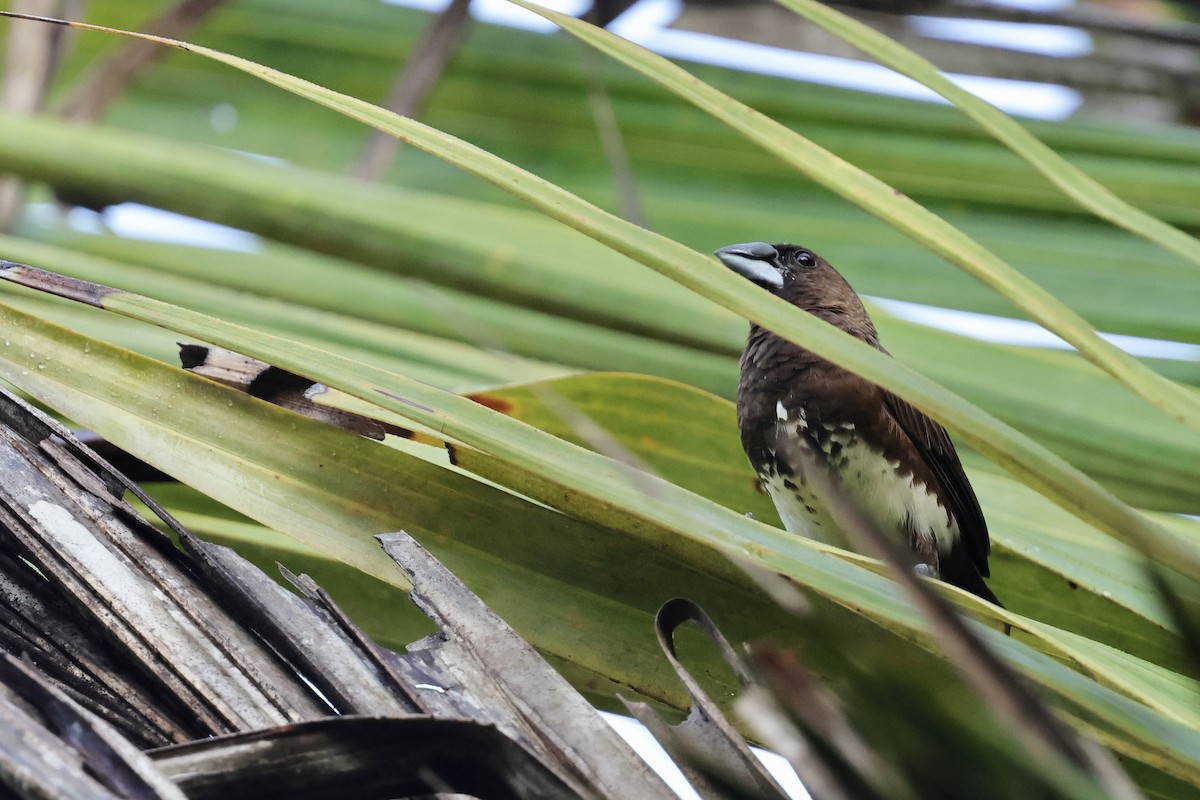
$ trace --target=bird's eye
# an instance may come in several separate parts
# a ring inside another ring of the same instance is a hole
[[[810,268],[816,266],[817,262],[816,257],[810,252],[803,250],[797,250],[793,257],[796,263],[801,266]]]

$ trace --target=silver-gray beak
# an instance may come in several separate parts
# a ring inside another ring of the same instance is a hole
[[[774,265],[779,253],[772,245],[762,242],[752,242],[726,246],[715,251],[714,255],[727,267],[753,282],[770,290],[778,289],[783,286],[783,277]]]

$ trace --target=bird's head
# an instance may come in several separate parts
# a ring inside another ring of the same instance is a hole
[[[726,246],[715,251],[714,255],[728,268],[773,293],[786,299],[800,293],[811,293],[821,290],[823,284],[845,282],[827,262],[807,248],[791,244],[770,244],[763,242],[752,242]]]
[[[874,330],[859,297],[841,275],[827,262],[809,249],[793,244],[769,244],[762,241],[725,246],[713,254],[728,268],[783,299],[865,339],[874,337]]]

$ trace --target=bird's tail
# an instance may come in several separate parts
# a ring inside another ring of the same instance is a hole
[[[969,581],[968,585],[963,587],[977,596],[1003,609],[1003,605],[978,573],[972,573],[973,580]]]
[[[969,577],[958,585],[981,598],[1003,609],[1003,605],[977,572],[971,569]],[[1004,633],[1011,636],[1011,625],[1004,622]]]

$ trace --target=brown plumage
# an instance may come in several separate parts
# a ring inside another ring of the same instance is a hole
[[[989,537],[982,511],[945,429],[902,399],[866,380],[754,324],[742,357],[738,399],[738,418],[744,448],[751,463],[773,499],[788,530],[842,546],[847,544],[832,522],[820,496],[805,480],[802,453],[835,471],[848,496],[911,548],[916,561],[929,573],[996,603],[996,598],[982,580],[988,576]],[[725,265],[787,301],[884,352],[874,326],[856,293],[833,267],[807,249],[789,244],[750,243],[723,248],[715,253]]]

